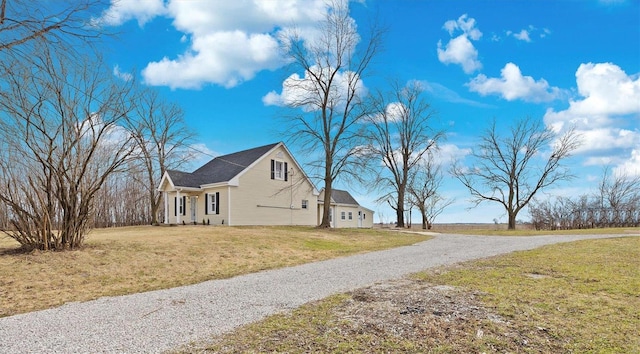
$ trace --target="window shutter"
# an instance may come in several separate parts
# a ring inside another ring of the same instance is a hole
[[[272,158],[271,160],[271,178],[272,180],[275,179],[275,162]]]
[[[209,214],[208,213],[208,195],[209,194],[205,193],[204,204],[205,202],[205,215]]]
[[[174,216],[177,216],[177,209],[178,211],[177,204],[177,197],[174,197]]]
[[[182,199],[182,215],[186,215],[186,196],[183,196]]]
[[[288,179],[288,166],[287,162],[284,162],[284,180],[287,181]]]
[[[219,214],[219,207],[220,201],[219,196],[219,192],[216,192],[215,198],[216,202],[215,207],[216,210],[215,211],[216,214]]]

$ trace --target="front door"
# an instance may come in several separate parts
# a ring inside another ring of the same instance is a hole
[[[196,223],[197,202],[197,199],[194,197],[190,197],[190,203],[191,217],[191,221],[192,223]]]
[[[362,211],[358,211],[358,227],[361,228],[362,226]]]

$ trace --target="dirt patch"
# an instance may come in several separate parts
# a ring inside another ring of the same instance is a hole
[[[504,352],[541,349],[548,351],[550,342],[546,333],[540,332],[534,333],[515,326],[483,305],[480,292],[474,292],[451,286],[431,284],[423,281],[405,278],[378,284],[348,293],[350,297],[334,310],[334,316],[342,320],[338,330],[343,338],[351,338],[365,334],[374,342],[388,342],[411,343],[413,349],[432,349],[437,348],[450,352],[464,352],[470,349]]]

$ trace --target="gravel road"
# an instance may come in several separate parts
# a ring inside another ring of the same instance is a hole
[[[436,235],[434,239],[409,246],[307,264],[164,290],[114,297],[107,297],[81,303],[69,303],[57,308],[0,318],[0,353],[155,353],[165,351],[193,341],[205,339],[209,336],[230,331],[236,327],[257,321],[269,315],[295,308],[305,303],[386,280],[398,278],[429,268],[521,250],[532,249],[543,245],[585,239],[612,237],[616,235],[547,236],[519,237]]]

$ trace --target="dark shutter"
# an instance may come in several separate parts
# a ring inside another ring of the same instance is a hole
[[[287,181],[288,179],[288,166],[287,162],[284,162],[284,180]]]
[[[174,216],[177,216],[177,197],[174,197]]]
[[[219,208],[220,210],[219,206],[220,202],[219,196],[219,192],[216,192],[215,197],[216,199],[215,210],[216,208],[215,213],[218,214],[219,214]]]
[[[208,213],[208,195],[209,194],[205,193],[205,199],[204,197],[205,205],[205,215],[209,214]]]
[[[183,196],[182,199],[182,214],[183,216],[186,215],[186,196]]]
[[[271,178],[272,180],[275,179],[275,162],[272,158],[271,163]]]

